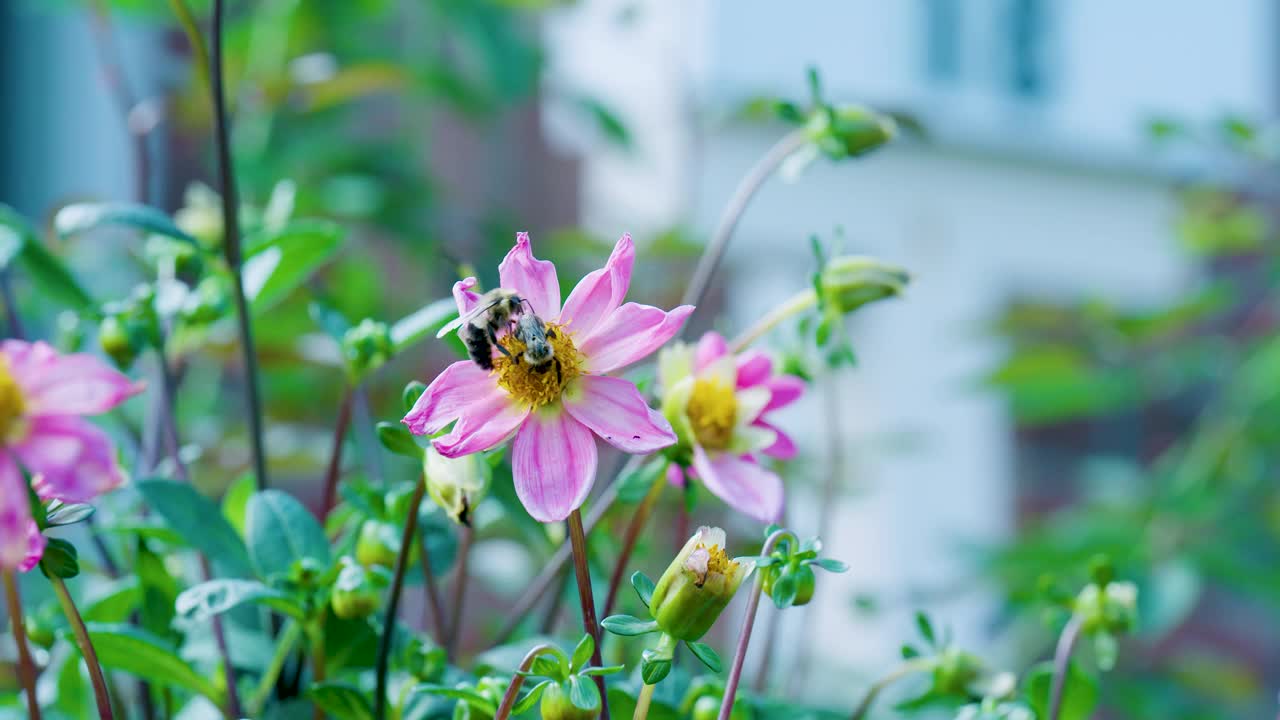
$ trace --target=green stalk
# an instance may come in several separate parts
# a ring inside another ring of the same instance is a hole
[[[780,305],[776,307],[729,343],[729,352],[734,355],[745,349],[786,319],[808,310],[817,304],[817,296],[815,290],[811,288],[799,292]]]
[[[3,572],[2,576],[6,594],[8,610],[19,660],[18,669],[19,677],[25,691],[30,720],[42,720],[36,689],[36,669],[27,642],[21,599],[14,572]]]
[[[50,574],[48,575],[66,617],[73,630],[76,641],[89,671],[100,720],[114,720],[111,698],[103,672],[94,647],[90,639],[84,622],[62,578]]]
[[[290,620],[277,640],[277,646],[274,654],[266,670],[260,679],[257,687],[249,703],[249,717],[256,717],[260,716],[273,691],[281,672],[293,649],[302,634],[302,626],[295,620]]]
[[[418,518],[418,511],[425,494],[425,476],[420,476],[410,504],[394,572],[382,634],[379,641],[375,673],[375,720],[387,720],[387,680],[390,656],[403,586],[416,531]]]
[[[646,720],[652,698],[656,685],[644,684],[637,698],[637,702],[633,716],[633,720]]]

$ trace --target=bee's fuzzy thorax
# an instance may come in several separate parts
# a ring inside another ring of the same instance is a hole
[[[493,358],[494,371],[497,375],[498,384],[517,402],[536,408],[557,401],[568,384],[582,373],[583,360],[568,331],[558,324],[548,322],[546,326],[548,330],[547,338],[560,365],[560,372],[540,371],[521,359],[526,351],[526,345],[515,333],[508,333],[498,338],[498,343],[512,356],[498,355]]]

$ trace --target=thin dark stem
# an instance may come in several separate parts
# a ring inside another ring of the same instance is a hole
[[[423,627],[429,632],[434,629],[433,638],[437,643],[443,644],[445,633],[445,615],[432,565],[427,543],[425,537],[419,534],[421,564],[421,568],[424,578],[424,590],[427,601],[424,605]]]
[[[618,593],[636,543],[666,482],[666,471],[658,474],[652,486],[632,516],[627,528],[617,562],[612,573],[602,613],[603,617],[609,617],[612,613]]]
[[[571,543],[565,542],[548,561],[510,612],[509,618],[495,640],[496,645],[504,644],[520,625],[528,614],[551,587],[555,585],[560,572],[566,565],[571,555]],[[620,488],[620,479],[634,470],[643,460],[643,456],[632,456],[594,502],[586,520],[585,532],[591,532],[608,510],[616,499]]]
[[[493,720],[507,720],[515,704],[525,678],[522,673],[529,671],[534,661],[538,656],[556,651],[555,647],[549,644],[543,643],[535,646],[525,655],[505,693]]]
[[[723,213],[706,249],[702,255],[682,299],[682,304],[700,305],[709,287],[711,278],[720,264],[736,226],[756,193],[779,167],[786,158],[804,145],[806,138],[803,130],[794,130],[786,135],[770,148],[741,180]]]
[[[7,604],[13,634],[18,653],[18,675],[25,691],[30,720],[41,720],[41,714],[36,689],[36,668],[28,647],[21,598],[14,573],[2,572]]]
[[[242,278],[242,255],[238,211],[239,204],[232,162],[224,85],[223,51],[223,0],[213,0],[210,83],[213,102],[216,145],[223,221],[225,258],[231,272],[241,346],[245,371],[245,389],[251,449],[257,490],[261,491],[269,486],[263,438],[263,426],[258,364],[252,330],[252,321]]]
[[[8,338],[23,339],[25,335],[24,329],[16,302],[11,283],[8,270],[0,271],[0,294],[4,303]]]
[[[873,684],[866,693],[851,715],[851,720],[863,720],[869,711],[878,695],[894,683],[915,673],[930,670],[933,666],[933,662],[926,658],[917,658],[906,662]]]
[[[62,578],[50,573],[49,578],[53,586],[65,615],[72,628],[78,646],[84,659],[89,672],[99,714],[101,720],[114,720],[111,698],[95,649],[90,639],[85,624]]]
[[[452,661],[456,661],[457,648],[463,623],[465,591],[468,579],[468,568],[470,551],[474,536],[474,530],[470,525],[464,524],[459,526],[458,560],[453,585],[453,593],[451,605],[452,612],[446,642],[446,657]]]
[[[312,649],[311,663],[312,667],[312,681],[316,684],[323,683],[327,678],[324,636],[323,630],[317,625],[314,630],[310,633]],[[318,703],[313,706],[313,720],[325,720],[327,716],[324,708]]]
[[[420,476],[410,503],[390,591],[383,629],[379,642],[376,664],[375,720],[385,720],[387,716],[387,684],[390,654],[393,643],[402,589],[417,526],[419,508],[425,493],[425,478]]]
[[[743,625],[719,712],[718,720],[729,720],[745,661],[758,607],[763,590],[764,572],[759,572],[753,585],[747,607]],[[778,529],[767,538],[760,552],[761,556],[767,556],[772,552],[779,542],[785,539],[798,544],[798,540],[793,533],[785,529]]]
[[[592,660],[594,666],[602,668],[601,639],[592,590],[587,553],[585,532],[580,509],[574,509],[568,519],[569,536],[574,563],[574,567],[585,632],[591,636],[595,645]],[[598,674],[595,679],[601,697],[602,709],[601,716],[602,720],[610,720],[604,677]]]
[[[337,492],[337,487],[340,477],[344,443],[347,430],[350,424],[353,395],[354,390],[349,385],[344,391],[334,429],[329,462],[326,471],[324,485],[324,491],[320,515],[322,519],[326,518],[336,502]]]
[[[1070,661],[1083,626],[1083,621],[1080,615],[1073,615],[1064,628],[1060,636],[1056,647],[1054,661],[1054,672],[1047,720],[1058,720],[1065,690],[1065,683],[1069,668]]]

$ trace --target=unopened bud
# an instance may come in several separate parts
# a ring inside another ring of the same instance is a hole
[[[1103,587],[1095,583],[1088,584],[1077,596],[1074,603],[1074,610],[1082,619],[1085,632],[1103,632],[1121,634],[1130,631],[1136,623],[1137,615],[1137,588],[1132,582],[1113,582]]]
[[[965,695],[968,691],[968,686],[980,677],[982,669],[981,661],[971,654],[955,648],[947,648],[938,656],[938,662],[933,671],[933,680],[935,689],[946,694]]]
[[[600,704],[598,692],[595,696],[595,703],[589,708],[581,708],[573,704],[568,683],[555,682],[548,685],[543,692],[539,707],[541,716],[545,720],[593,720],[600,715]],[[593,682],[588,678],[580,678],[587,683]]]
[[[864,305],[901,294],[909,280],[909,273],[899,268],[884,264],[874,258],[863,256],[842,256],[833,259],[823,268],[819,282],[822,294],[822,299],[826,306],[842,314],[850,313]]]
[[[394,567],[401,547],[401,531],[394,524],[379,520],[366,520],[361,527],[356,545],[355,556],[359,563],[367,567],[380,566],[388,568]],[[410,548],[411,554],[415,548]]]
[[[113,314],[105,316],[99,324],[98,333],[99,343],[102,350],[119,368],[126,369],[132,365],[139,352],[139,348],[135,348],[125,324],[119,316]]]
[[[360,323],[346,331],[342,343],[343,354],[348,370],[356,377],[360,377],[378,368],[390,358],[394,350],[387,324],[366,317]]]
[[[650,609],[653,617],[662,631],[674,638],[690,642],[699,640],[711,627],[732,598],[751,569],[729,558],[724,549],[726,537],[723,529],[703,527],[688,541],[657,582],[651,600]]]
[[[486,495],[490,481],[490,468],[482,455],[474,454],[453,458],[443,456],[429,445],[424,451],[424,471],[429,497],[448,514],[453,521],[465,525],[470,524],[472,510]]]
[[[197,239],[205,248],[216,249],[221,246],[224,233],[221,200],[217,193],[203,183],[195,183],[188,187],[184,196],[184,206],[175,212],[174,220],[178,227]]]
[[[349,557],[343,557],[342,562],[343,567],[334,584],[330,600],[335,616],[344,619],[354,619],[368,616],[377,610],[380,603],[382,591],[388,584],[384,571],[380,568],[369,569],[357,563]]]
[[[835,107],[819,106],[811,113],[805,128],[807,136],[824,154],[833,159],[840,159],[862,155],[883,146],[896,135],[896,124],[892,118],[855,105],[842,105]]]
[[[719,711],[722,705],[722,698],[717,696],[704,695],[695,702],[692,714],[692,720],[715,720],[719,715]],[[744,702],[736,697],[730,715],[730,720],[751,720],[752,714]]]
[[[226,315],[230,308],[230,290],[228,280],[221,276],[211,275],[200,281],[192,293],[188,295],[182,308],[182,316],[189,323],[200,325],[211,323]]]

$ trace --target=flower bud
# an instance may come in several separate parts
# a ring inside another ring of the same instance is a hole
[[[982,670],[981,660],[968,653],[954,648],[947,648],[941,652],[933,672],[933,683],[936,690],[943,693],[963,695],[967,693],[969,684],[978,679]]]
[[[540,713],[543,720],[594,720],[600,713],[600,704],[598,698],[594,708],[588,709],[579,708],[570,701],[570,690],[565,683],[552,683],[544,689],[540,703]],[[591,682],[588,677],[586,681]]]
[[[49,622],[43,622],[39,619],[34,617],[27,616],[24,623],[28,639],[35,645],[48,650],[52,647],[57,638],[55,626]]]
[[[221,246],[224,231],[220,196],[207,186],[201,183],[195,183],[188,187],[184,195],[184,206],[175,212],[174,221],[181,229],[197,239],[205,248],[216,249]]]
[[[833,159],[840,159],[865,154],[887,143],[896,133],[896,123],[891,118],[856,105],[841,105],[836,107],[820,106],[811,113],[805,128],[807,136],[824,154]]]
[[[822,271],[819,282],[824,302],[830,307],[842,314],[851,312],[866,304],[901,294],[910,277],[903,269],[883,264],[874,258],[863,256],[840,256],[829,261]]]
[[[120,368],[127,368],[131,366],[139,353],[139,349],[135,348],[125,324],[118,315],[112,314],[104,317],[100,323],[98,330],[99,343],[104,353]]]
[[[702,527],[688,541],[657,582],[651,599],[650,608],[653,617],[662,631],[677,639],[690,642],[699,640],[710,628],[730,601],[743,581],[753,568],[743,566],[728,557],[724,549],[726,537],[723,529]]]
[[[807,604],[812,598],[815,590],[816,580],[814,571],[807,565],[801,564],[784,571],[790,575],[795,586],[795,594],[791,606],[802,606]],[[763,585],[763,592],[770,597],[774,597],[773,588],[778,577],[771,573],[766,573]]]
[[[394,524],[379,520],[366,520],[361,527],[356,545],[355,555],[357,562],[366,567],[379,566],[389,568],[394,567],[400,550],[402,533]]]
[[[190,323],[200,325],[212,323],[227,314],[230,308],[230,294],[227,280],[223,276],[212,275],[201,280],[192,293],[186,298],[181,311],[184,320]]]
[[[356,377],[360,377],[378,368],[390,358],[394,351],[389,329],[385,323],[366,318],[345,332],[342,343],[343,354],[349,371]]]
[[[692,720],[717,720],[722,703],[722,697],[704,695],[695,702],[692,714]],[[751,720],[751,712],[740,699],[735,699],[730,715],[730,720]]]
[[[1132,582],[1110,582],[1103,587],[1095,583],[1088,584],[1077,596],[1074,603],[1074,610],[1081,616],[1085,632],[1097,632],[1102,631],[1118,634],[1130,631],[1136,623],[1137,611],[1137,588]]]
[[[427,446],[423,452],[424,460],[424,470],[428,496],[455,522],[469,526],[472,511],[487,493],[491,475],[489,465],[481,454],[473,454],[449,459],[435,450],[433,446]]]
[[[354,619],[367,617],[378,609],[380,603],[382,591],[387,585],[386,579],[380,568],[367,569],[349,557],[342,557],[343,566],[333,587],[330,600],[333,611],[336,616],[343,619]]]

